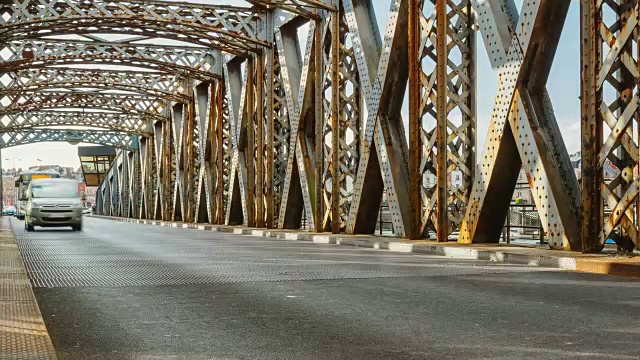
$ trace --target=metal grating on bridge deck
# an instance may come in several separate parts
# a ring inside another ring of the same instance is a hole
[[[245,237],[240,242],[237,236],[201,232],[194,230],[153,228],[95,220],[87,220],[93,231],[84,233],[49,231],[32,233],[18,232],[17,240],[34,287],[120,286],[198,284],[318,280],[447,276],[532,270],[524,267],[499,267],[484,263],[474,262],[453,263],[444,259],[426,264],[421,257],[416,257],[407,263],[405,254],[402,262],[393,260],[399,255],[380,257],[380,253],[363,250],[347,251],[360,255],[361,261],[345,261],[344,248],[320,248],[316,245]],[[120,231],[135,233],[135,241],[131,241],[131,237],[107,236],[108,229],[115,226]]]

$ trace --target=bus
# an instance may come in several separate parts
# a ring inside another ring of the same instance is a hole
[[[27,196],[26,192],[32,179],[37,179],[60,178],[60,174],[54,170],[28,170],[20,173],[16,176],[15,181],[16,217],[21,220],[24,219],[26,212],[26,204]]]

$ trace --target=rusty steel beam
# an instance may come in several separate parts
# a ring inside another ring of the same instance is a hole
[[[423,146],[421,140],[421,135],[422,127],[418,119],[420,118],[420,76],[421,66],[420,62],[421,29],[420,22],[422,10],[422,0],[409,0],[408,31],[408,52],[409,86],[408,100],[409,104],[409,159],[408,163],[409,177],[409,197],[411,213],[409,227],[407,230],[407,237],[410,239],[417,239],[422,238],[422,230],[420,225],[422,210],[421,192],[422,186],[422,173],[420,169],[422,150]]]
[[[138,71],[112,70],[107,71],[92,69],[66,68],[37,68],[35,69],[25,69],[14,72],[7,72],[8,81],[0,83],[0,95],[4,94],[19,93],[44,90],[53,88],[58,89],[62,88],[69,89],[83,89],[88,88],[111,91],[115,90],[136,92],[142,95],[160,97],[171,101],[184,102],[189,99],[188,90],[185,85],[185,78],[175,74]]]
[[[579,228],[576,219],[580,218],[576,200],[579,196],[577,192],[577,182],[556,123],[545,86],[569,6],[569,0],[538,0],[525,3],[519,20],[515,20],[515,6],[511,0],[509,6],[496,0],[475,3],[490,58],[500,80],[492,119],[478,175],[474,183],[470,201],[460,232],[460,243],[497,242],[501,232],[520,168],[524,166],[549,244],[551,248],[581,250]]]
[[[322,0],[246,0],[247,2],[267,11],[275,9],[281,9],[287,12],[300,15],[318,22],[321,18],[320,11],[324,11],[333,12],[337,11],[335,6]]]
[[[403,118],[401,111],[404,100],[404,92],[409,77],[408,68],[408,41],[407,32],[409,17],[409,1],[405,0],[390,1],[389,21],[384,31],[385,37],[381,39],[372,7],[373,2],[344,0],[346,13],[355,13],[354,17],[348,16],[347,21],[350,33],[361,41],[354,41],[354,55],[358,70],[358,75],[367,115],[362,117],[360,131],[363,135],[359,151],[359,158],[347,224],[347,233],[363,233],[370,234],[375,231],[383,200],[386,201],[394,235],[402,237],[406,236],[410,221],[407,152],[408,152]]]
[[[256,106],[255,121],[250,125],[255,127],[255,156],[255,192],[256,214],[255,227],[265,227],[264,179],[265,172],[264,165],[264,128],[263,124],[265,120],[264,115],[264,105],[265,101],[264,92],[264,55],[258,53],[254,58],[256,62],[255,73],[255,100]]]
[[[617,0],[606,2],[581,1],[582,99],[582,204],[583,208],[582,227],[582,244],[584,252],[600,252],[608,239],[613,239],[621,251],[632,252],[639,244],[638,215],[638,163],[640,159],[637,137],[634,133],[638,125],[638,108],[640,101],[637,88],[638,76],[637,57],[638,1]],[[615,169],[612,178],[606,178],[605,169],[608,163],[610,168]],[[608,216],[604,213],[605,207],[611,210]]]
[[[62,126],[74,126],[93,127],[119,131],[142,136],[151,136],[153,119],[122,113],[100,112],[64,111],[54,111],[30,110],[22,112],[12,113],[0,116],[0,132],[7,132],[30,129],[39,127]]]
[[[275,133],[276,111],[275,113],[276,101],[275,97],[276,93],[276,51],[275,47],[270,47],[265,50],[265,62],[264,79],[263,77],[265,95],[264,110],[264,160],[265,182],[264,186],[265,210],[265,214],[266,218],[265,227],[269,229],[277,228],[277,221],[276,216],[278,205],[276,202],[276,183],[276,176],[275,171],[276,167]],[[274,42],[274,34],[273,13],[269,11],[266,21],[266,40],[273,45]]]
[[[169,1],[115,0],[95,1],[13,0],[3,5],[0,20],[0,41],[5,41],[15,38],[80,33],[116,33],[148,36],[156,38],[172,38],[182,41],[192,41],[208,47],[220,49],[228,52],[245,51],[266,45],[257,38],[262,12],[257,8],[250,8],[231,6],[182,3],[178,4]]]
[[[83,142],[115,147],[123,149],[134,150],[138,148],[138,136],[117,131],[103,130],[87,130],[65,129],[28,129],[26,130],[19,130],[8,132],[3,132],[0,138],[0,148],[7,148],[25,144],[29,144],[41,142],[68,142],[76,144]]]
[[[340,158],[341,146],[340,142],[341,138],[340,133],[341,128],[340,109],[340,65],[340,47],[341,43],[340,32],[340,23],[344,13],[342,9],[341,0],[333,0],[337,11],[332,14],[331,25],[331,80],[331,93],[332,97],[331,106],[331,160],[329,164],[331,176],[331,206],[329,207],[331,216],[331,232],[335,234],[340,232],[341,226],[341,218],[340,209],[341,201],[340,187],[341,177]]]
[[[145,44],[124,44],[74,40],[59,40],[44,39],[38,40],[11,41],[0,43],[0,48],[3,52],[2,60],[4,72],[15,72],[26,69],[66,65],[91,64],[103,64],[146,68],[166,73],[180,74],[186,77],[202,80],[214,80],[220,77],[219,65],[222,60],[220,51],[198,47],[157,45]]]
[[[139,95],[118,93],[105,93],[92,91],[84,92],[43,91],[39,92],[32,92],[0,95],[0,99],[8,101],[0,109],[0,116],[39,110],[73,108],[84,108],[113,111],[151,119],[162,120],[166,118],[165,113],[168,109],[168,103],[161,99]]]
[[[435,5],[436,21],[436,42],[435,46],[436,56],[436,104],[435,108],[436,116],[436,175],[437,181],[435,198],[436,204],[436,213],[437,233],[436,238],[438,242],[446,242],[448,238],[450,226],[448,218],[449,206],[448,207],[449,183],[447,165],[449,155],[448,146],[448,119],[447,106],[448,106],[447,85],[449,54],[447,37],[448,23],[447,0],[437,0]]]
[[[315,22],[309,22],[309,27],[304,57],[299,47],[298,29],[300,24],[292,22],[284,24],[278,24],[279,31],[275,31],[276,46],[279,56],[279,75],[278,84],[281,96],[279,102],[278,126],[282,141],[288,138],[288,144],[280,144],[280,166],[284,167],[284,179],[281,184],[282,192],[280,203],[278,227],[289,229],[302,227],[303,215],[306,215],[307,225],[310,229],[315,227],[315,221],[312,200],[314,177],[314,159],[313,133],[308,130],[315,126],[309,122],[314,121],[315,117],[312,113],[314,109],[313,100],[315,56],[312,56],[314,32],[321,30],[315,27]]]
[[[314,203],[313,214],[314,224],[313,231],[318,232],[322,232],[322,223],[321,219],[324,211],[324,203],[322,199],[323,193],[322,181],[324,157],[323,145],[324,125],[323,119],[325,110],[324,107],[325,103],[323,97],[323,71],[325,67],[323,63],[323,34],[322,30],[325,29],[326,20],[315,20],[314,25],[318,31],[314,31],[313,36],[313,49],[314,65],[313,82],[315,86],[314,91],[314,101],[315,105],[314,110],[314,120],[315,124],[314,135],[314,152],[315,156],[313,166],[315,170],[313,175],[314,179],[314,186],[312,203]]]
[[[225,121],[225,110],[224,106],[225,96],[224,81],[217,81],[216,90],[216,126],[215,130],[216,136],[216,194],[216,214],[215,218],[217,224],[223,224],[225,217],[224,213],[225,209],[225,175],[229,176],[224,166],[225,162],[225,154],[229,153],[229,148],[225,149],[225,133],[229,133],[228,127],[229,123]]]

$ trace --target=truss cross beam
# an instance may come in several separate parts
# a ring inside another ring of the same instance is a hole
[[[185,84],[185,79],[181,76],[168,73],[158,73],[138,71],[125,71],[111,70],[107,71],[90,69],[66,68],[35,68],[6,73],[7,80],[0,83],[0,94],[16,94],[35,91],[40,91],[52,88],[57,89],[93,89],[113,91],[114,90],[134,92],[150,97],[157,97],[178,102],[189,101],[188,90]]]
[[[139,117],[151,118],[162,121],[166,119],[165,114],[168,107],[167,101],[151,97],[129,94],[123,94],[92,92],[43,91],[13,94],[12,93],[0,95],[0,102],[8,104],[0,107],[0,116],[46,109],[85,108],[105,110],[135,115]]]
[[[27,129],[17,131],[5,132],[0,135],[0,148],[6,148],[26,144],[42,142],[69,142],[75,144],[83,142],[111,146],[122,149],[135,150],[138,146],[138,136],[116,131],[96,130],[53,129]]]
[[[46,39],[40,40],[11,41],[4,43],[0,43],[4,72],[15,72],[31,68],[38,68],[65,65],[92,64],[96,65],[101,64],[138,67],[146,68],[166,73],[180,74],[186,77],[202,80],[213,80],[219,78],[221,74],[220,68],[222,60],[220,51],[198,47],[170,46],[160,45],[98,42],[74,40],[57,40]]]
[[[40,127],[63,126],[72,126],[93,127],[120,131],[136,135],[147,136],[151,136],[151,126],[152,120],[141,117],[128,114],[100,112],[58,111],[24,111],[26,112],[8,114],[0,117],[0,132],[24,131],[31,129]]]
[[[0,39],[5,41],[15,38],[89,32],[115,32],[156,37],[175,38],[175,40],[190,41],[229,52],[250,50],[264,45],[258,38],[259,25],[262,14],[258,8],[249,8],[217,5],[193,4],[182,2],[127,0],[84,1],[26,0],[13,0],[2,7],[3,14],[0,18]]]

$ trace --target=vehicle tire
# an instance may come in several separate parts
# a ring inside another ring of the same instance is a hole
[[[78,225],[76,226],[72,226],[72,230],[75,231],[80,231],[78,232],[82,231],[82,225]]]
[[[26,225],[27,229],[27,232],[33,232],[35,231],[34,226],[30,225]]]

